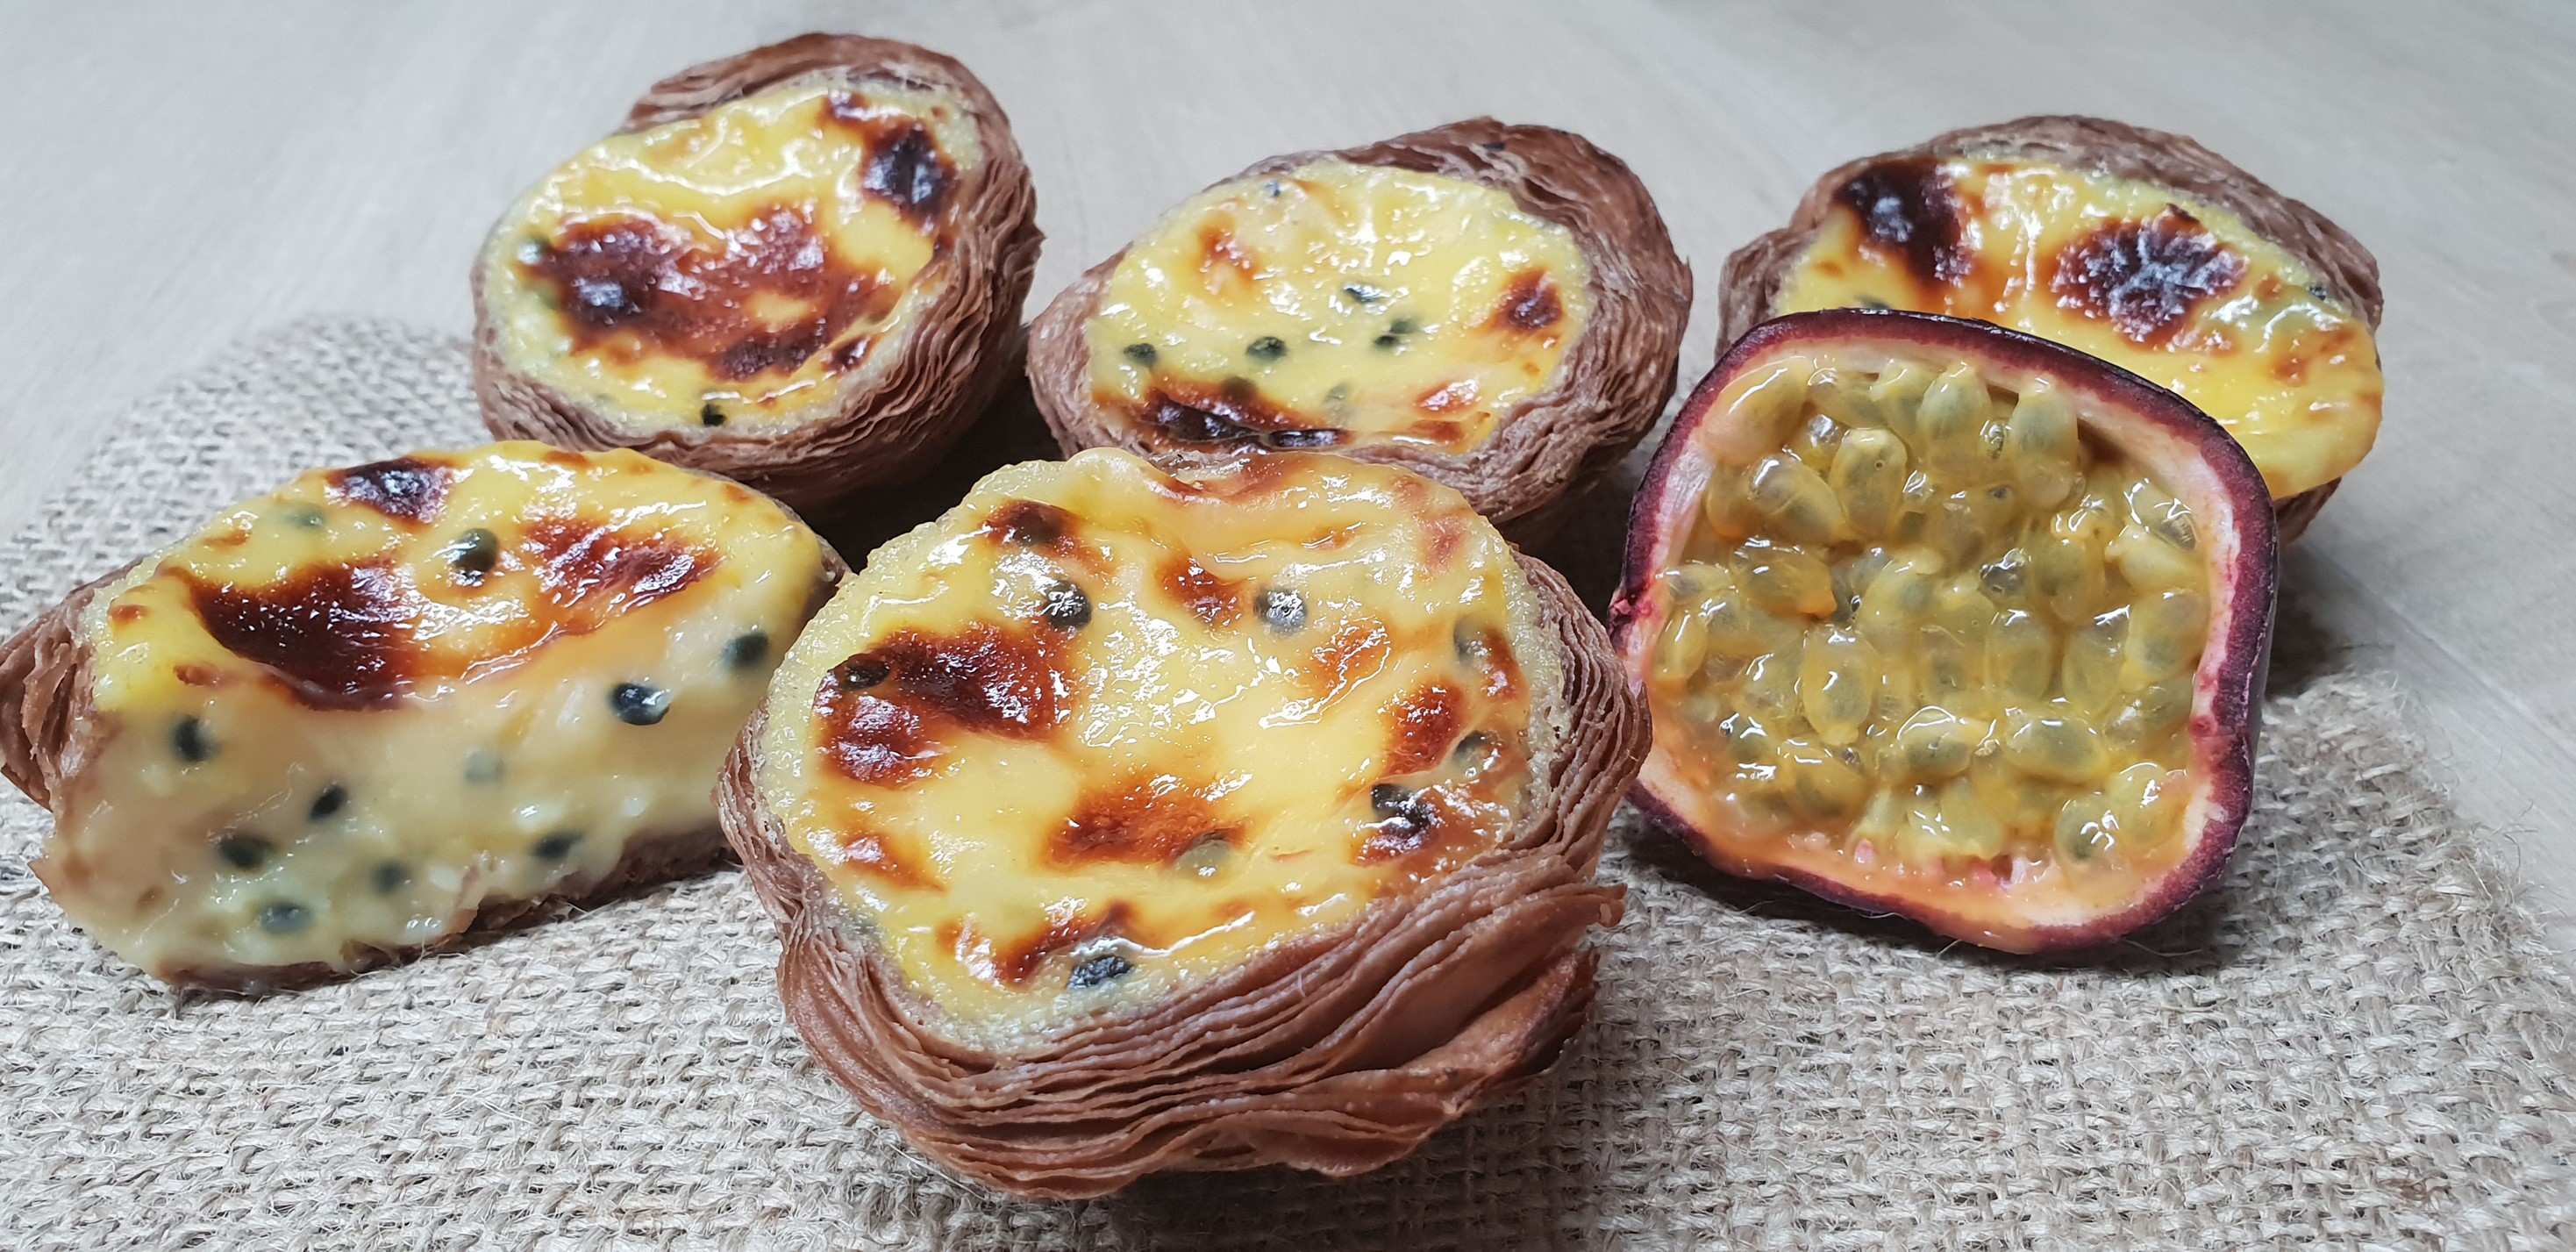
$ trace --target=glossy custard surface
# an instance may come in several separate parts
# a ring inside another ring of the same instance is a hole
[[[577,454],[526,442],[307,473],[274,493],[239,505],[95,598],[85,616],[100,746],[68,779],[58,828],[37,868],[67,912],[104,944],[149,970],[342,962],[351,948],[416,946],[452,932],[490,901],[532,897],[615,866],[631,838],[707,828],[715,771],[781,655],[819,598],[826,554],[818,538],[773,503],[743,488],[625,452]]]
[[[2379,424],[2383,386],[2371,330],[2354,312],[2330,297],[2307,266],[2226,211],[2151,184],[2041,163],[1968,157],[1922,158],[1878,165],[1839,190],[1833,210],[1775,297],[1776,313],[1851,306],[1888,307],[1991,321],[2079,348],[2177,391],[2226,427],[2250,455],[2277,499],[2333,481],[2357,465],[2371,447]]]
[[[1532,727],[1533,694],[1561,682],[1554,652],[1532,646],[1532,593],[1507,544],[1452,491],[1402,471],[1322,456],[1264,455],[1238,476],[1184,485],[1121,450],[1090,450],[1067,462],[1021,464],[990,475],[950,514],[879,551],[802,636],[773,681],[759,787],[796,849],[818,864],[913,988],[980,1046],[1010,1047],[1075,1016],[1141,1003],[1226,970],[1281,939],[1348,921],[1368,902],[1436,877],[1491,848],[1533,802],[1530,766],[1554,732]]]
[[[2138,884],[2178,864],[2194,748],[2188,731],[2210,613],[2210,564],[2189,510],[2157,477],[2081,424],[2073,403],[2043,382],[2015,393],[1965,363],[1858,352],[1789,356],[1734,381],[1697,435],[1707,472],[1699,510],[1652,590],[1663,612],[1648,683],[1660,768],[1698,810],[1684,815],[1740,863],[1786,866],[1875,894],[1935,902],[1964,915],[2092,913],[2130,900]]]
[[[1309,448],[1394,444],[1456,454],[1484,445],[1513,406],[1548,389],[1592,310],[1588,263],[1568,229],[1522,210],[1509,193],[1479,183],[1413,171],[1327,160],[1278,175],[1222,185],[1181,205],[1126,250],[1086,327],[1094,395],[1103,406],[1153,438],[1183,444],[1255,439],[1276,447]]]
[[[844,381],[888,355],[938,289],[921,275],[954,235],[954,185],[983,159],[972,121],[953,98],[877,84],[807,83],[755,94],[691,119],[601,140],[556,169],[513,206],[483,261],[484,295],[506,359],[515,368],[625,424],[642,429],[777,424],[828,413]]]

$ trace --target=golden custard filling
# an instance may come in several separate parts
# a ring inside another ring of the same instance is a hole
[[[972,118],[947,94],[828,81],[776,88],[719,106],[695,118],[601,140],[554,170],[510,209],[483,263],[484,298],[505,359],[515,369],[619,421],[641,429],[776,425],[829,414],[845,381],[891,353],[939,288],[921,275],[955,236],[953,188],[982,158]]]
[[[304,474],[276,492],[239,505],[95,597],[80,625],[91,659],[99,747],[65,781],[55,833],[36,869],[70,916],[105,945],[151,972],[346,963],[368,950],[413,947],[456,931],[486,902],[533,897],[614,867],[633,838],[707,829],[716,770],[784,650],[820,598],[826,550],[793,516],[749,490],[623,451],[589,454],[510,443]]]
[[[2155,476],[2083,427],[2067,397],[2041,382],[2015,394],[1964,364],[1857,352],[1789,357],[1731,383],[1701,436],[1708,479],[1697,515],[1652,589],[1663,615],[1648,687],[1661,762],[1706,809],[1694,824],[1744,861],[1798,868],[1862,890],[1942,901],[1969,913],[2095,911],[2129,900],[2135,884],[2179,863],[2193,752],[2188,727],[2210,611],[2209,563],[2189,509]]]
[[[1397,445],[1458,454],[1484,445],[1515,406],[1551,388],[1569,346],[1586,326],[1593,308],[1588,262],[1569,230],[1523,210],[1508,192],[1475,182],[1396,168],[1323,160],[1280,174],[1228,183],[1185,202],[1129,247],[1113,271],[1085,330],[1096,402],[1151,438],[1186,443],[1250,440],[1290,448]]]
[[[1508,544],[1455,493],[1404,471],[1327,457],[1270,454],[1204,486],[1177,481],[1127,452],[1106,449],[998,470],[945,516],[881,550],[817,618],[773,679],[758,786],[794,847],[819,867],[908,983],[960,1037],[1006,1048],[1070,1017],[1141,1004],[1232,968],[1273,944],[1350,920],[1370,901],[1412,889],[1488,851],[1537,802],[1530,768],[1554,732],[1532,724],[1533,695],[1561,681],[1554,652],[1536,647],[1533,595]]]
[[[2380,420],[2383,384],[2371,331],[2356,313],[2328,295],[2316,275],[2288,251],[2256,234],[2235,214],[2152,184],[2037,162],[1971,157],[1919,157],[1872,167],[1838,190],[1832,211],[1774,298],[1775,314],[1840,307],[1887,307],[1990,321],[2075,347],[2172,389],[2220,422],[2247,451],[2277,500],[2323,485],[2350,471],[2371,449]]]

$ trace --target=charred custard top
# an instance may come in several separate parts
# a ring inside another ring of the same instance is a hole
[[[1457,454],[1483,445],[1514,406],[1547,390],[1593,308],[1586,261],[1568,229],[1522,210],[1510,194],[1474,181],[1326,159],[1283,174],[1225,184],[1182,204],[1126,250],[1085,329],[1097,402],[1153,439],[1180,444],[1256,440],[1274,447],[1309,448],[1398,445]]]
[[[920,275],[955,233],[952,188],[982,158],[972,119],[948,96],[878,84],[808,83],[754,94],[691,119],[601,140],[550,173],[510,209],[483,264],[484,296],[510,365],[628,425],[643,429],[777,424],[828,413],[844,381],[890,352],[936,291]]]
[[[353,948],[415,946],[455,930],[486,900],[528,897],[616,865],[629,837],[705,828],[716,769],[780,655],[817,601],[825,554],[819,539],[775,504],[741,487],[622,451],[590,454],[508,443],[309,473],[233,509],[97,596],[84,619],[99,744],[67,782],[55,834],[37,868],[69,914],[103,943],[149,970],[342,962]]]
[[[1121,450],[998,470],[947,515],[880,550],[799,639],[773,681],[759,787],[792,843],[820,867],[916,992],[945,1013],[955,1034],[997,1048],[1035,1040],[1065,1018],[1139,1004],[1220,973],[1284,938],[1348,921],[1368,902],[1438,876],[1489,849],[1536,802],[1530,768],[1552,732],[1532,726],[1533,695],[1561,681],[1553,651],[1535,646],[1532,595],[1508,545],[1453,492],[1407,472],[1327,457],[1271,454],[1201,486],[1180,482]]]
[[[2227,211],[2152,184],[2042,163],[1969,157],[1920,157],[1867,170],[1837,192],[1834,209],[1776,296],[1775,313],[1858,306],[1894,308],[1992,321],[2079,348],[2175,390],[2225,426],[2247,451],[2277,499],[2334,481],[2358,464],[2371,447],[2379,424],[2383,386],[2371,330],[2354,312],[2330,297],[2308,267]]]
[[[1653,590],[1663,614],[1648,687],[1657,730],[1656,771],[1702,810],[1685,814],[1725,852],[1751,863],[1789,866],[1875,893],[1936,902],[1962,916],[2052,917],[2096,912],[2130,900],[2137,884],[2178,863],[2194,751],[2188,729],[2210,610],[2209,561],[2190,512],[2161,481],[2083,426],[2067,397],[2039,382],[2015,394],[1964,363],[1857,350],[1787,356],[1736,379],[1698,434],[1702,505]]]

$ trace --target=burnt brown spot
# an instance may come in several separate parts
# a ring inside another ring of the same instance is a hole
[[[713,571],[721,560],[715,553],[699,549],[666,532],[634,532],[572,519],[543,519],[528,526],[527,555],[552,616],[552,629],[585,635],[619,616],[679,592]]]
[[[839,833],[843,863],[891,884],[920,889],[936,889],[940,883],[896,853],[883,834],[863,829]]]
[[[1929,282],[1951,283],[1967,274],[1970,259],[1961,246],[1962,224],[1958,200],[1950,178],[1937,157],[1923,155],[1876,163],[1837,189],[1835,198],[1858,215],[1867,242],[1876,250],[1899,252],[1916,275]]]
[[[108,612],[108,619],[112,624],[127,625],[141,620],[148,615],[147,607],[137,604],[118,604],[111,607]]]
[[[1203,793],[1168,775],[1133,779],[1117,789],[1086,793],[1076,810],[1048,842],[1047,859],[1056,868],[1073,868],[1107,862],[1167,866],[1211,834],[1224,838],[1230,832]]]
[[[978,622],[953,635],[935,636],[905,629],[833,669],[816,693],[815,710],[824,723],[823,748],[827,761],[846,776],[863,783],[896,786],[928,775],[944,732],[959,731],[1028,739],[1050,733],[1065,717],[1072,694],[1062,663],[1063,634]]]
[[[1457,518],[1443,516],[1432,521],[1426,525],[1425,555],[1427,567],[1436,572],[1448,569],[1465,543],[1466,531],[1464,523]]]
[[[1276,448],[1308,448],[1332,446],[1346,438],[1348,433],[1335,428],[1311,426],[1300,416],[1268,404],[1248,378],[1230,378],[1215,386],[1181,380],[1162,379],[1135,412],[1136,420],[1171,439],[1192,443],[1253,443]]]
[[[1415,406],[1426,413],[1439,414],[1471,406],[1478,396],[1478,385],[1473,379],[1454,381],[1426,392],[1416,400]]]
[[[816,696],[816,708],[825,725],[822,745],[826,761],[843,775],[864,785],[895,786],[929,776],[940,750],[927,734],[921,717],[911,710],[883,699],[850,695],[847,688],[828,678]]]
[[[2152,220],[2113,222],[2069,243],[2057,256],[2049,285],[2060,307],[2110,321],[2123,337],[2139,345],[2160,345],[2172,339],[2200,303],[2237,285],[2245,273],[2245,262],[2179,207],[2169,205]]]
[[[1398,776],[1428,769],[1446,759],[1464,724],[1464,701],[1460,692],[1443,684],[1432,684],[1412,691],[1382,710],[1391,730],[1387,772]]]
[[[208,687],[223,685],[223,674],[212,666],[196,662],[183,662],[173,667],[173,675],[182,685]]]
[[[1032,500],[1012,500],[995,509],[980,529],[982,533],[1006,544],[1062,554],[1070,551],[1073,519],[1069,513],[1059,507]]]
[[[864,269],[842,258],[815,229],[810,207],[781,205],[764,209],[729,236],[720,250],[710,250],[681,230],[647,218],[600,219],[575,224],[523,266],[532,278],[552,287],[577,349],[631,361],[650,351],[697,360],[722,380],[743,381],[774,372],[793,372],[855,325],[880,321],[901,295],[873,266]],[[783,321],[754,315],[755,297],[800,310]]]
[[[1244,586],[1241,582],[1224,579],[1201,566],[1192,558],[1184,556],[1165,565],[1159,578],[1163,591],[1184,606],[1201,622],[1211,627],[1222,626],[1240,618],[1244,605]]]
[[[1366,620],[1347,622],[1299,668],[1298,676],[1319,707],[1333,702],[1362,679],[1383,667],[1391,648],[1389,633],[1382,623]]]
[[[328,475],[326,493],[335,502],[362,505],[392,519],[414,523],[432,522],[443,508],[454,474],[453,467],[408,456],[337,470]]]
[[[1113,903],[1096,914],[1079,913],[1069,909],[1051,908],[1047,915],[1047,924],[1040,932],[1016,944],[997,947],[991,954],[993,974],[1006,985],[1023,986],[1052,955],[1084,943],[1122,933],[1128,923],[1130,910],[1125,903]],[[969,927],[959,938],[961,948],[980,942]],[[972,958],[962,951],[960,957],[972,963]]]
[[[927,225],[938,216],[956,180],[955,169],[938,148],[936,141],[922,121],[890,110],[878,111],[857,93],[832,92],[827,97],[823,117],[827,124],[859,136],[866,153],[861,182],[864,191],[883,200],[916,225]]]
[[[1484,695],[1494,700],[1512,697],[1519,685],[1520,677],[1516,659],[1502,631],[1490,626],[1463,621],[1453,629],[1453,642],[1460,661],[1482,679]]]
[[[1202,227],[1199,236],[1202,272],[1213,275],[1220,270],[1229,270],[1247,281],[1257,277],[1257,265],[1247,250],[1226,226],[1212,223]]]
[[[1528,269],[1514,275],[1490,324],[1493,328],[1521,332],[1537,332],[1553,326],[1562,318],[1562,307],[1557,289],[1543,269]]]
[[[311,566],[272,586],[256,589],[188,579],[196,612],[218,645],[269,670],[301,703],[319,709],[358,709],[386,705],[408,689],[420,659],[413,631],[419,612],[416,599],[389,564]]]

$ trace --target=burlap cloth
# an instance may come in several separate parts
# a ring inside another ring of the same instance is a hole
[[[12,792],[0,812],[0,1247],[1203,1247],[1493,1249],[1557,1246],[1867,1248],[2559,1247],[2576,1241],[2576,1097],[2568,1044],[2576,997],[2483,835],[2454,818],[2384,681],[2325,674],[2267,707],[2258,813],[2223,887],[2109,956],[2064,963],[1999,957],[1722,878],[1623,816],[1603,872],[1632,890],[1626,924],[1608,937],[1595,1019],[1555,1072],[1376,1175],[1338,1183],[1280,1171],[1162,1178],[1101,1202],[1036,1205],[994,1196],[931,1170],[812,1066],[773,998],[770,927],[737,873],[723,872],[473,949],[308,993],[253,1001],[171,995],[79,937],[24,869],[46,821]],[[0,629],[13,628],[62,592],[299,468],[478,440],[461,343],[380,323],[323,323],[276,333],[140,406],[0,561]]]

